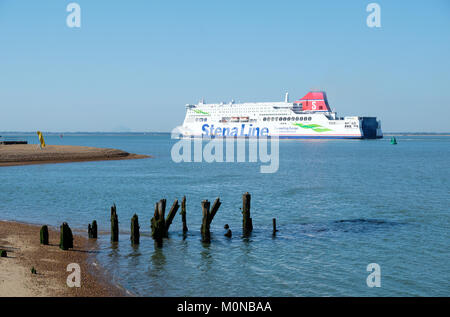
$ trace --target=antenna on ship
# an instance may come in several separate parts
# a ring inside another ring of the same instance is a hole
[[[289,103],[289,94],[287,91],[285,95],[285,100],[284,101],[285,103]]]

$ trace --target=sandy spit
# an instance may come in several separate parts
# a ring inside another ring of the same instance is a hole
[[[99,148],[82,146],[48,145],[42,149],[36,144],[27,144],[25,145],[0,145],[0,166],[11,166],[37,164],[57,163],[76,162],[97,161],[114,160],[137,159],[149,158],[151,156],[134,154],[117,149]]]

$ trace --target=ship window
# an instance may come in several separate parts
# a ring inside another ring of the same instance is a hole
[[[279,121],[282,121],[284,119],[281,117],[279,117]]]
[[[301,120],[299,121],[303,121],[303,117],[298,118]]]
[[[273,121],[277,118],[272,117],[271,120],[272,121]]]
[[[283,117],[282,120],[285,121],[287,120],[286,117]]]
[[[266,121],[267,120],[265,116],[263,119],[263,121]]]
[[[313,119],[310,117],[308,117],[308,121],[311,121]]]
[[[300,120],[299,119],[299,117],[296,117],[296,121]]]
[[[295,121],[295,117],[292,117],[291,120],[294,121]]]
[[[287,121],[290,121],[291,118],[289,117],[287,117]]]
[[[322,110],[323,108],[323,106],[319,106],[319,109]]]

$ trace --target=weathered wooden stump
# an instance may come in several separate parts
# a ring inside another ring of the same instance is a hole
[[[59,245],[62,250],[68,250],[69,248],[73,248],[73,237],[72,232],[67,222],[64,222],[60,227],[60,243]]]
[[[133,245],[134,244],[139,244],[140,236],[139,228],[140,230],[138,218],[137,214],[134,214],[132,218],[131,219],[131,234],[130,239]]]
[[[210,202],[207,200],[202,201],[202,212],[203,214],[201,230],[202,237],[202,241],[206,243],[210,243],[211,239],[210,234],[210,225],[221,204],[220,200],[221,199],[217,198],[214,203],[210,211]]]
[[[40,232],[40,243],[44,245],[48,245],[49,243],[49,234],[47,225],[45,225],[41,227]]]
[[[210,224],[209,220],[210,214],[210,202],[207,200],[203,200],[201,204],[202,208],[202,216],[203,214],[201,229],[202,241],[208,243],[210,242]]]
[[[189,230],[188,229],[186,221],[186,196],[184,196],[181,203],[181,211],[180,213],[182,217],[183,231],[183,233],[185,233]]]
[[[273,234],[272,232],[273,236],[275,236],[277,231],[278,231],[276,228],[276,218],[273,218]]]
[[[250,216],[250,206],[251,196],[247,191],[243,196],[243,205],[242,209],[243,219],[243,234],[246,235],[250,234],[253,230],[252,219]]]
[[[169,236],[168,235],[168,231],[176,214],[180,206],[178,202],[178,200],[175,200],[170,210],[166,220],[165,221],[165,237]]]
[[[90,223],[88,226],[88,237],[92,239],[97,239],[98,236],[97,231],[97,224],[96,220],[93,220],[92,225]]]
[[[115,204],[113,204],[113,205],[111,208],[111,241],[114,242],[118,242],[119,240],[119,235],[118,218]]]
[[[162,247],[163,243],[163,236],[164,238],[166,232],[165,227],[165,221],[164,217],[165,215],[166,199],[162,199],[157,203],[155,204],[155,208],[154,217],[151,219],[151,223],[152,237],[155,241],[156,242],[158,247]]]
[[[7,251],[5,250],[0,250],[0,257],[7,257]]]

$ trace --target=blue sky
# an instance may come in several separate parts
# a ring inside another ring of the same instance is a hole
[[[207,102],[236,101],[280,101],[287,90],[292,98],[300,98],[311,89],[326,90],[331,106],[341,115],[371,115],[381,118],[384,131],[419,131],[442,132],[450,130],[450,0],[417,1],[282,1],[242,0],[210,1],[164,1],[46,0],[40,1],[0,0],[0,131],[168,131],[183,122],[186,103],[195,103],[203,97]],[[81,29],[73,29],[66,27],[66,5],[76,1],[81,7]],[[366,26],[366,5],[375,2],[381,6],[381,29]]]

